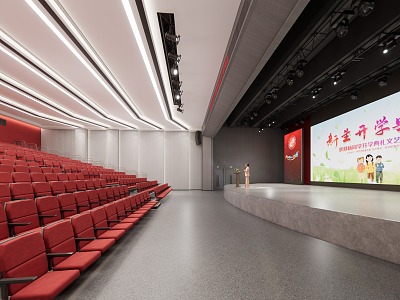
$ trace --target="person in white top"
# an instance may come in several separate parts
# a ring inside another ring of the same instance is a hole
[[[244,171],[245,179],[245,188],[249,188],[249,180],[250,174],[249,163],[247,163],[246,162]]]

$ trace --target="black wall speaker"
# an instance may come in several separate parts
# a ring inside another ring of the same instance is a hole
[[[202,143],[202,132],[200,131],[196,131],[195,135],[195,139],[196,145],[201,145]]]
[[[0,117],[0,125],[6,126],[6,120],[5,119],[1,119]]]

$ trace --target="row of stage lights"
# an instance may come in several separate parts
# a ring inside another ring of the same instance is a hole
[[[174,105],[178,105],[177,112],[183,113],[183,109],[182,96],[183,92],[181,88],[183,82],[175,79],[178,79],[179,71],[178,65],[181,60],[181,55],[176,54],[171,52],[167,53],[168,60],[172,61],[172,65],[170,68],[171,85]],[[173,43],[175,47],[179,44],[180,40],[180,35],[171,34],[167,32],[165,35],[165,39]]]

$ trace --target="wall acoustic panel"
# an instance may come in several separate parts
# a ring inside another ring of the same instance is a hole
[[[118,171],[119,169],[119,131],[117,130],[107,130],[107,140],[106,145],[105,145],[107,150],[106,157],[106,164],[111,167]]]
[[[189,189],[189,178],[190,174],[189,169],[189,148],[190,136],[189,132],[165,132],[165,181],[169,183],[169,185],[176,189],[186,190]]]
[[[44,149],[48,148],[50,152],[59,153],[67,153],[71,155],[75,155],[75,130],[60,130],[42,129],[41,133],[42,145]]]
[[[164,132],[160,131],[140,131],[139,134],[140,143],[139,144],[139,166],[138,170],[139,174],[143,172],[147,174],[147,178],[150,180],[157,180],[160,182],[165,182],[164,179]]]
[[[93,160],[93,161],[106,163],[107,159],[107,146],[106,148],[107,140],[107,131],[103,130],[90,130],[88,136],[88,157]]]
[[[138,131],[128,130],[124,131],[120,131],[119,159],[119,163],[120,167],[124,169],[129,174],[137,174],[138,170],[139,152],[139,135]]]
[[[196,145],[195,138],[195,132],[190,132],[189,145],[189,168],[190,174],[189,178],[190,180],[189,185],[189,189],[201,189],[202,187],[202,145]]]
[[[75,132],[75,152],[72,154],[78,155],[84,158],[88,157],[88,130],[84,129],[76,129]]]

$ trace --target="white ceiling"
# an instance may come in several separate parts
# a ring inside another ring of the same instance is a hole
[[[122,1],[96,0],[77,1],[73,0],[46,1],[57,14],[69,30],[78,29],[74,34],[75,38],[81,37],[87,41],[86,45],[94,50],[90,55],[94,60],[99,59],[98,64],[108,70],[107,78],[114,79],[120,93],[129,103],[129,108],[99,74],[80,50],[38,1],[0,1],[0,38],[71,90],[82,99],[78,99],[53,80],[36,69],[28,66],[5,46],[0,44],[0,78],[39,98],[45,102],[58,106],[58,110],[53,109],[11,89],[8,85],[0,85],[0,113],[26,119],[37,125],[47,128],[72,128],[62,124],[38,118],[18,110],[19,108],[38,113],[43,117],[54,119],[78,127],[91,129],[114,128],[122,129],[135,128],[142,130],[153,130],[157,127],[166,130],[201,129],[208,105],[239,6],[241,0],[220,0],[186,1],[182,0],[172,1],[153,0],[144,2],[149,25],[163,82],[158,81],[136,5],[134,0],[127,1],[131,8],[130,12],[135,19],[147,58],[143,59],[140,49],[141,45],[136,39]],[[173,12],[175,16],[176,32],[182,36],[177,51],[183,56],[179,66],[183,92],[184,114],[179,113],[173,104],[157,16],[157,12]],[[172,117],[178,124],[170,120],[161,90],[161,84],[165,86]],[[82,102],[83,98],[104,115],[99,114]],[[48,26],[37,14],[41,14],[51,22]],[[156,126],[138,120],[132,110],[136,111],[140,118]],[[151,62],[146,68],[145,59]],[[4,101],[16,107],[6,106]],[[86,44],[80,41],[81,46]]]

